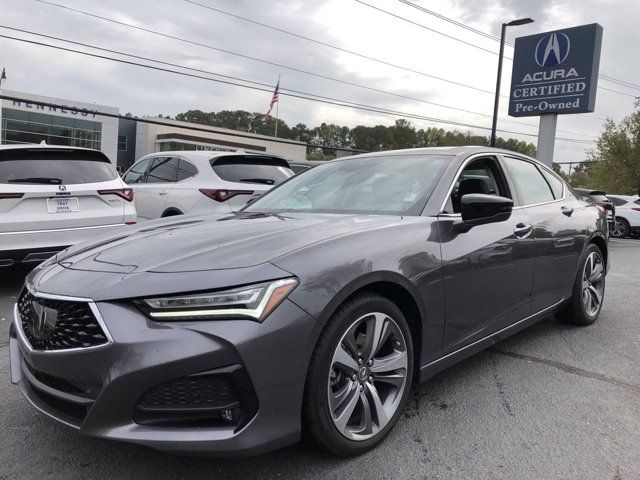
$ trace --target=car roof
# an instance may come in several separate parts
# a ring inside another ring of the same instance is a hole
[[[286,161],[288,163],[283,157],[264,153],[251,153],[243,151],[226,152],[208,151],[183,150],[179,151],[164,151],[148,154],[138,160],[135,163],[145,158],[160,156],[175,156],[184,158],[200,164],[208,164],[212,158],[221,158],[229,156],[235,156],[262,157],[266,159],[278,159]]]
[[[612,195],[607,195],[608,197],[613,198],[621,199],[626,200],[631,202],[634,201],[640,197],[636,195],[634,196],[626,195],[610,194]]]
[[[601,190],[597,190],[586,188],[575,188],[576,191],[584,195],[606,195],[606,192]]]
[[[59,149],[60,150],[68,150],[91,151],[99,151],[99,150],[81,147],[58,145],[36,144],[11,144],[9,145],[0,145],[0,150],[12,150],[25,149],[32,150],[36,149],[51,150]]]
[[[473,145],[467,146],[435,147],[429,147],[380,151],[360,154],[352,156],[338,158],[332,161],[337,161],[356,158],[372,157],[394,155],[433,155],[457,157],[460,156],[467,156],[479,153],[488,154],[504,154],[515,155],[541,163],[535,159],[521,153],[503,149],[492,147]]]

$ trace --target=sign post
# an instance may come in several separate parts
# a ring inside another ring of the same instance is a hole
[[[558,114],[567,114],[593,112],[595,108],[595,103],[603,28],[598,23],[516,38],[510,94],[509,115],[514,117],[531,116],[540,116],[538,147],[538,159],[551,167],[553,160],[556,127]]]
[[[558,114],[555,113],[551,114],[545,114],[540,116],[539,123],[538,141],[537,148],[537,159],[550,167],[552,166],[554,153],[556,129]]]

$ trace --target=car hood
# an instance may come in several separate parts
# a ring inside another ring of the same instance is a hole
[[[238,213],[224,217],[184,217],[180,219],[142,224],[127,234],[117,236],[92,244],[82,244],[69,250],[58,257],[58,263],[68,269],[125,274],[144,272],[173,273],[244,268],[259,265],[311,244],[356,231],[379,227],[398,221],[399,216],[319,214],[246,214]]]

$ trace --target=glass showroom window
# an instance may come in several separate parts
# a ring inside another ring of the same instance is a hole
[[[100,149],[101,143],[101,133],[102,127],[101,123],[83,119],[63,117],[34,112],[28,112],[5,108],[2,111],[2,144],[40,143],[44,141],[51,145],[64,145]]]

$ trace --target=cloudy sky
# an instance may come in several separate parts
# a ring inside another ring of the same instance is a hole
[[[59,7],[34,0],[0,0],[0,24],[216,73],[273,85],[281,74],[281,87],[417,115],[486,127],[491,125],[498,43],[406,5],[398,0],[196,0],[202,4],[419,72],[413,73],[279,32],[181,0],[50,0]],[[113,62],[0,38],[0,67],[7,67],[7,89],[115,106],[138,115],[175,114],[191,109],[213,110],[236,109],[265,112],[272,94]],[[523,17],[535,18],[535,24],[509,28],[507,41],[512,42],[518,36],[594,22],[603,25],[604,35],[600,73],[640,85],[637,26],[640,22],[640,4],[635,0],[413,0],[421,6],[492,35],[499,35],[500,22]],[[595,113],[560,116],[557,137],[592,141],[597,136],[605,116],[618,120],[633,110],[633,95],[640,95],[640,90],[601,80],[599,87]],[[287,123],[364,125],[391,124],[398,117],[282,96],[279,114]],[[514,118],[506,116],[507,99],[502,98],[499,128],[520,134],[498,133],[536,143],[538,117]],[[591,144],[557,139],[555,161],[580,161]],[[200,46],[128,27],[64,9],[61,5],[195,42]],[[0,33],[60,45],[65,43],[0,28]],[[505,60],[502,93],[507,94],[510,81],[511,61]],[[454,127],[425,120],[410,119],[416,127]],[[457,127],[486,135],[488,130]],[[506,46],[506,56],[511,57],[514,48]],[[474,88],[431,78],[435,76]],[[219,49],[250,57],[244,58]],[[393,13],[397,18],[374,8]]]

